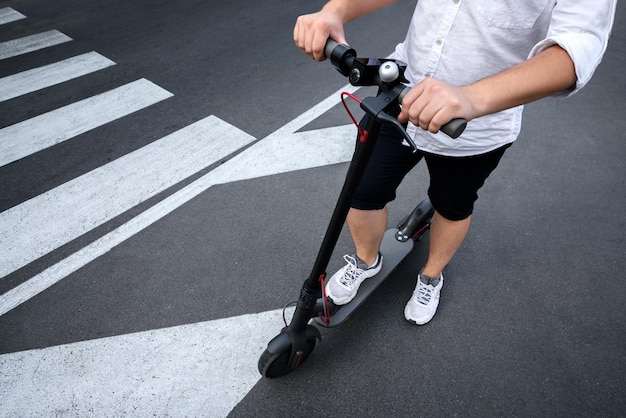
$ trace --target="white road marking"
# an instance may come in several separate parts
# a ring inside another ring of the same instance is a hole
[[[24,54],[71,41],[72,38],[56,30],[51,30],[49,31],[28,36],[13,40],[7,41],[0,43],[0,60]]]
[[[220,166],[197,181],[197,187],[204,190],[213,185],[299,170],[350,161],[352,155],[356,138],[356,129],[353,124],[342,126],[289,134],[283,132],[271,135],[243,152],[235,158]]]
[[[353,152],[356,136],[356,128],[352,124],[331,128],[300,132],[296,132],[340,102],[340,94],[344,91],[354,93],[358,88],[351,85],[347,85],[298,117],[271,134],[263,140],[246,150],[235,158],[198,180],[202,187],[210,187],[211,183],[218,184],[227,181],[234,181],[264,176],[349,161]]]
[[[294,133],[338,103],[340,91],[356,91],[355,87],[347,86],[240,154],[145,211],[129,221],[61,261],[0,296],[0,316],[35,296],[165,216],[214,185],[263,176],[348,161],[354,145],[355,128],[351,125],[314,131]],[[78,183],[78,187],[61,186],[68,189],[63,194],[69,196],[78,193],[69,204],[64,203],[56,191],[50,198],[42,195],[0,214],[0,273],[1,277],[14,271],[93,227],[105,221],[106,217],[66,230],[64,223],[76,224],[76,216],[67,216],[85,204],[85,212],[92,216],[91,211],[100,211],[97,206],[108,203],[96,191],[85,189],[99,183],[94,182],[89,184]],[[228,134],[223,131],[213,134],[217,138],[228,137],[232,140],[232,133]],[[119,197],[115,195],[106,198],[114,201]],[[129,163],[117,164],[121,170]],[[57,208],[51,211],[48,202]],[[136,190],[132,189],[127,192],[134,194]]]
[[[61,413],[82,415],[104,412],[114,415],[175,415],[225,417],[245,396],[260,379],[256,364],[268,341],[277,334],[281,326],[281,310],[212,321],[10,354],[0,356],[0,382],[0,398],[7,414],[43,416]],[[0,316],[56,283],[173,211],[213,185],[349,161],[354,144],[355,130],[353,125],[302,132],[296,132],[338,103],[338,92],[251,147],[126,223],[0,297]],[[127,157],[93,171],[107,172],[100,177],[91,173],[0,214],[0,242],[13,242],[9,251],[0,250],[0,277],[22,266],[48,251],[114,216],[107,210],[98,215],[99,206],[132,193],[155,195],[157,190],[118,190],[108,195],[93,191],[93,185],[117,172],[122,177],[134,175],[135,171],[120,173],[129,163],[120,161]],[[233,136],[242,138],[236,149],[255,139],[214,117],[208,117],[225,128],[215,137],[228,137],[233,145]],[[89,216],[85,223],[80,213],[67,217],[57,215],[74,211],[86,203]],[[167,175],[161,181],[178,182],[191,174],[177,176]],[[116,185],[137,183],[115,180],[102,188],[108,190]],[[153,158],[175,152],[171,147],[163,147]],[[24,260],[23,254],[30,250],[34,244],[37,249]],[[16,248],[14,237],[26,237]],[[351,85],[341,90],[356,91]],[[179,160],[170,154],[170,162]],[[61,226],[69,222],[73,225],[68,228]]]
[[[210,116],[131,153],[5,211],[0,214],[0,277],[4,276],[85,233],[206,167],[251,142],[254,138],[215,117]]]
[[[37,416],[44,416],[59,412],[80,415],[106,412],[112,415],[173,415],[225,417],[246,395],[261,377],[257,369],[257,361],[269,341],[279,332],[282,325],[281,310],[276,310],[207,322],[16,353],[0,356],[0,369],[7,370],[0,379],[0,397],[7,412]],[[17,287],[0,296],[0,316],[56,283],[173,211],[213,185],[300,169],[315,167],[349,160],[354,145],[355,129],[352,125],[298,133],[294,133],[338,103],[339,97],[337,92],[287,125],[116,229]],[[355,90],[350,85],[343,90]]]
[[[82,76],[102,69],[116,64],[107,58],[95,52],[89,52],[78,56],[69,58],[55,63],[0,78],[0,101],[4,101]]]
[[[186,325],[8,354],[0,355],[0,396],[3,416],[186,416],[225,417],[245,396],[260,378],[257,368],[257,361],[271,338],[278,334],[282,325],[281,310],[275,310]]]
[[[141,79],[114,89],[24,121],[5,128],[0,129],[0,167],[100,126],[149,106],[174,95],[145,79]]]
[[[260,354],[281,326],[281,310],[272,311],[47,348],[0,355],[0,396],[3,413],[11,416],[88,415],[103,413],[110,415],[172,415],[225,417],[260,379],[256,365]],[[9,273],[175,183],[223,157],[203,154],[208,150],[224,156],[252,141],[252,137],[214,117],[209,117],[165,138],[0,214],[0,277]],[[255,145],[121,226],[0,297],[0,316],[41,292],[163,217],[215,184],[223,183],[347,161],[352,153],[355,131],[352,125],[299,133],[295,132],[339,102],[338,92]],[[0,102],[115,64],[95,52],[44,67],[0,79]],[[177,137],[191,135],[195,144],[203,132],[212,139],[229,138],[221,149],[215,144],[205,144],[204,149],[190,148],[180,154],[180,145],[174,146]],[[12,153],[11,161],[61,141],[41,138],[33,131],[18,141],[29,142],[28,149]],[[29,47],[0,46],[0,53],[7,57],[19,50],[23,53],[36,44],[32,41]],[[0,24],[17,16],[0,8]],[[63,110],[76,114],[79,104],[73,104]],[[18,140],[17,133],[4,130],[4,134]],[[90,129],[106,122],[93,121]],[[69,135],[72,128],[59,129]],[[59,117],[52,117],[52,123],[59,123]],[[197,128],[198,132],[180,134]],[[90,63],[77,62],[85,57]],[[89,100],[80,104],[95,105]],[[21,125],[19,131],[23,132],[27,125]],[[355,91],[348,86],[342,90]]]
[[[0,9],[0,25],[8,23],[26,18],[23,14],[9,7],[5,7]]]
[[[240,154],[155,205],[119,227],[16,287],[0,296],[0,316],[8,312],[66,277],[165,216],[214,185],[251,178],[348,161],[354,144],[355,131],[353,125],[299,133],[294,133],[338,103],[340,91],[355,91],[354,87],[346,86],[299,117]],[[55,248],[67,241],[68,235],[61,223],[55,222],[55,226],[48,225],[54,220],[41,222],[38,216],[51,216],[48,210],[41,209],[41,205],[45,206],[43,201],[23,207],[29,201],[0,214],[0,243],[7,243],[0,253],[0,277],[9,273],[44,254],[51,244],[41,245],[37,239],[49,239],[53,236]],[[22,237],[17,247],[8,247],[14,242],[4,237],[20,237],[18,228],[31,235],[26,239]],[[70,212],[88,197],[83,196],[68,207],[60,207],[61,213]],[[74,216],[70,219],[66,216],[63,222],[74,222]],[[33,245],[39,247],[35,254],[31,250]],[[26,227],[20,226],[25,220],[29,223]],[[226,131],[216,137],[227,136]],[[257,158],[265,163],[259,165]],[[54,203],[54,199],[45,199]],[[39,238],[33,239],[32,234]]]

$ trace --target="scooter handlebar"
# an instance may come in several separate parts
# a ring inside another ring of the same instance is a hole
[[[324,54],[336,68],[341,73],[345,76],[349,76],[353,62],[356,57],[356,51],[348,46],[340,44],[331,39],[328,39],[324,49]],[[466,128],[467,122],[464,118],[455,118],[442,126],[440,130],[449,136],[454,139],[458,138]],[[398,97],[398,103],[401,103],[404,97],[409,90],[408,85],[404,88]]]
[[[330,58],[332,54],[333,50],[335,50],[336,47],[340,45],[340,44],[329,38],[326,43],[324,50],[324,54],[326,58]]]
[[[353,63],[356,56],[356,51],[348,46],[347,45],[339,44],[331,39],[328,39],[324,50],[324,54],[341,74],[348,77],[352,68]]]

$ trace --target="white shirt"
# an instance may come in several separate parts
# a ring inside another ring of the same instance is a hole
[[[575,89],[562,92],[559,96],[569,96],[579,90],[590,80],[606,49],[614,18],[617,0],[418,0],[405,41],[397,46],[394,57],[409,64],[405,75],[413,85],[430,76],[457,86],[467,85],[511,67],[556,44],[565,49],[574,62],[577,78]],[[418,148],[436,154],[454,156],[469,156],[487,152],[514,141],[520,132],[523,106],[514,108],[471,120],[462,136],[454,140],[442,133],[432,134],[410,124],[407,130],[415,139]]]

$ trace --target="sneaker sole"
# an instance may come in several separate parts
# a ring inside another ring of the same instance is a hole
[[[408,315],[405,308],[404,316],[407,321],[417,325],[424,325],[431,321],[432,319],[435,315],[433,313],[433,315],[429,317],[413,318]]]

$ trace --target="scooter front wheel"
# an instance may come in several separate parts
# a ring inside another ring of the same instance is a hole
[[[273,378],[283,376],[301,365],[308,357],[315,348],[317,337],[307,337],[304,349],[300,355],[295,366],[290,365],[290,358],[293,346],[289,345],[278,352],[273,352],[268,349],[265,350],[261,356],[258,363],[258,369],[262,376],[269,378]]]

